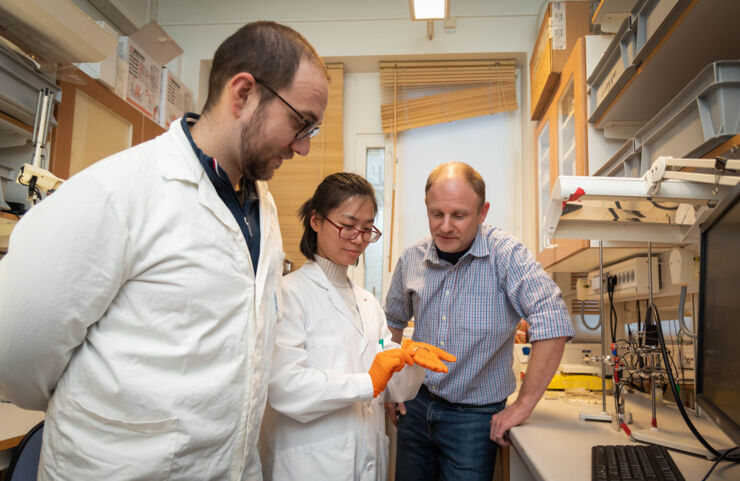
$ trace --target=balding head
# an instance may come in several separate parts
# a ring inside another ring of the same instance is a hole
[[[485,203],[485,183],[479,173],[468,164],[460,162],[448,162],[438,166],[432,171],[428,177],[425,189],[425,194],[427,194],[432,186],[437,183],[446,180],[454,178],[459,178],[463,179],[468,183],[479,198],[480,207]]]

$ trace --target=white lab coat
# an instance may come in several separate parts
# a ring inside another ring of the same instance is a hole
[[[100,161],[67,181],[58,191],[30,210],[13,231],[8,254],[0,263],[0,395],[28,409],[47,409],[39,479],[70,480],[221,480],[262,479],[256,444],[264,407],[278,305],[277,291],[284,256],[274,202],[264,182],[257,182],[260,209],[261,251],[255,277],[245,239],[233,216],[217,194],[177,121],[167,132],[153,140]]]
[[[360,326],[346,303],[315,262],[309,261],[300,269],[284,278],[282,286],[282,309],[279,322],[268,398],[269,404],[263,424],[260,445],[265,479],[277,481],[294,480],[325,480],[340,481],[371,480],[385,481],[388,469],[388,438],[385,433],[383,395],[373,399],[373,387],[368,371],[376,354],[382,350],[378,340],[383,339],[385,349],[394,348],[383,310],[375,298],[366,290],[352,286],[362,320]],[[414,372],[407,368],[393,376],[386,391],[407,387]],[[420,387],[422,377],[417,379],[414,392]]]

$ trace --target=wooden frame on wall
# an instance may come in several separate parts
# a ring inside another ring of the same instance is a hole
[[[52,132],[52,145],[50,159],[50,169],[56,176],[65,179],[87,166],[107,156],[121,150],[121,142],[113,143],[106,149],[106,142],[96,137],[100,133],[95,128],[99,119],[82,116],[82,122],[78,110],[83,106],[93,106],[90,110],[92,116],[101,115],[119,119],[118,126],[127,125],[130,130],[130,140],[124,148],[129,147],[150,139],[164,132],[163,128],[101,84],[75,67],[64,73],[63,80],[59,80],[58,84],[62,89],[62,100],[56,109],[57,128]],[[72,158],[75,142],[85,142],[98,144],[93,154],[85,158]],[[86,125],[90,126],[91,131],[85,131]]]

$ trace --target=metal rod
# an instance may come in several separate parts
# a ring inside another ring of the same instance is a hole
[[[49,106],[47,110],[47,115],[46,120],[44,125],[43,140],[43,163],[42,168],[49,170],[50,166],[49,163],[48,146],[48,142],[49,136],[51,129],[54,106],[54,93],[49,89],[45,89],[45,96],[47,97]]]
[[[42,108],[43,102],[42,98],[44,94],[44,90],[40,88],[37,103],[37,109],[34,118],[35,119],[33,132],[32,137],[32,142],[34,146],[37,142],[38,126],[38,121],[40,114]]]
[[[647,246],[648,246],[647,256],[648,264],[648,277],[649,299],[649,305],[650,311],[652,314],[653,294],[653,284],[652,261],[652,243],[648,242]]]
[[[652,427],[657,429],[656,405],[657,401],[656,400],[656,377],[653,371],[651,374],[651,404],[652,414],[651,423]]]
[[[600,290],[600,307],[599,312],[601,328],[601,368],[602,390],[602,411],[606,413],[606,387],[605,374],[606,376],[605,367],[606,358],[605,349],[605,333],[604,310],[604,288],[603,265],[603,241],[599,240],[599,268],[600,284],[599,282]]]
[[[656,408],[656,395],[655,382],[656,384],[655,370],[658,366],[655,357],[651,354],[649,357],[649,365],[651,368],[651,398],[652,420],[652,424],[653,428],[657,428]],[[652,323],[655,319],[653,303],[653,283],[652,260],[652,243],[648,242],[647,258],[648,262],[648,284],[649,292],[648,311],[650,314],[650,320]],[[648,319],[646,319],[646,329]]]
[[[53,106],[53,98],[50,89],[42,89],[39,94],[39,104],[37,110],[37,115],[35,119],[34,132],[35,132],[34,151],[32,161],[32,165],[35,167],[43,168],[42,163],[44,151],[46,144],[48,121],[50,117],[50,111]]]

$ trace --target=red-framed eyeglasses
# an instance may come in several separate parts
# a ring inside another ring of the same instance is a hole
[[[362,239],[367,242],[374,243],[381,237],[382,233],[373,225],[371,230],[362,230],[351,227],[346,227],[338,225],[326,217],[324,219],[339,230],[339,237],[346,240],[352,240],[356,239],[358,235],[362,234]]]

